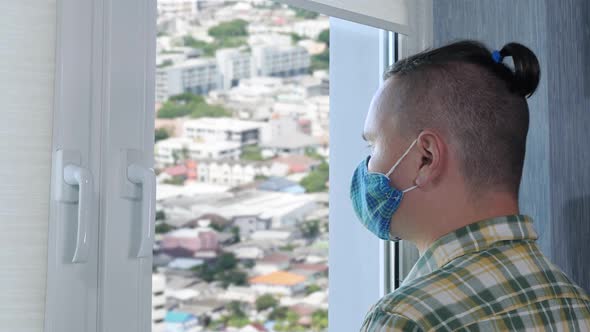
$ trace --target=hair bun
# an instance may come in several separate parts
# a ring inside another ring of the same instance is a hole
[[[514,68],[513,77],[511,87],[512,91],[524,97],[529,98],[535,91],[539,83],[540,77],[540,68],[538,60],[535,54],[527,47],[521,44],[512,42],[507,44],[501,49],[500,54],[503,58],[509,56],[513,58]]]

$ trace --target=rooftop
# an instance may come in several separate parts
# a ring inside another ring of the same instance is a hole
[[[193,128],[200,128],[213,129],[219,131],[242,131],[246,130],[257,129],[261,127],[261,123],[253,121],[248,121],[225,117],[218,118],[205,117],[184,122],[185,129],[190,127]]]
[[[250,279],[250,284],[265,284],[279,286],[292,286],[303,282],[307,279],[305,277],[300,275],[284,271],[277,271],[269,274],[258,276]]]

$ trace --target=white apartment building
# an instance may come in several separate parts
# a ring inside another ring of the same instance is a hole
[[[237,48],[233,48],[231,49],[225,49],[217,50],[216,55],[217,63],[221,77],[221,89],[228,89],[237,86],[240,81],[254,76],[255,70],[252,60],[252,55]]]
[[[165,324],[164,320],[166,315],[166,310],[165,306],[166,302],[166,296],[165,292],[166,282],[165,276],[161,274],[152,274],[152,332],[165,332]]]
[[[257,46],[252,48],[253,53],[253,58],[258,76],[265,76],[288,77],[307,73],[310,66],[310,55],[304,47],[298,46],[286,46],[267,45],[263,46]]]
[[[184,122],[184,136],[195,140],[207,142],[220,142],[224,141],[238,143],[242,146],[259,144],[260,130],[263,124],[258,122],[241,120],[232,118],[222,117],[218,118],[201,118]]]
[[[288,166],[283,164],[263,161],[258,162],[254,161],[222,160],[202,160],[197,163],[197,181],[206,183],[217,184],[232,186],[236,186],[251,182],[255,180],[256,176],[285,176],[288,172]]]
[[[156,69],[156,102],[165,102],[170,96],[180,94],[184,92],[190,92],[196,94],[204,95],[213,90],[218,89],[221,85],[221,77],[218,70],[217,61],[214,59],[199,58],[195,59],[189,59],[181,63],[166,67]]]
[[[196,141],[190,138],[182,137],[175,137],[160,141],[155,144],[155,151],[154,155],[156,166],[161,167],[173,165],[180,160],[187,159],[197,160],[202,159],[211,159],[215,160],[222,159],[231,159],[235,160],[239,159],[241,152],[241,144],[234,142],[226,141],[222,140],[205,142],[201,141]]]
[[[198,12],[197,1],[193,0],[157,0],[157,5],[158,17],[170,16],[191,18]]]
[[[298,35],[307,37],[311,39],[317,39],[320,33],[324,30],[329,28],[329,19],[321,19],[319,20],[306,20],[293,23],[293,33],[296,33]]]

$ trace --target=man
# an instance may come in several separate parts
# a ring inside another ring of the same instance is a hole
[[[361,331],[498,331],[515,330],[554,331],[590,331],[590,298],[541,253],[535,242],[537,238],[530,216],[519,213],[518,194],[524,160],[529,118],[526,98],[534,93],[540,78],[539,65],[535,56],[528,48],[516,43],[507,44],[499,51],[491,52],[478,42],[462,41],[412,56],[396,63],[385,75],[385,82],[373,98],[362,135],[372,148],[370,157],[360,163],[353,176],[351,187],[351,197],[354,209],[361,222],[378,237],[387,240],[403,239],[413,242],[419,250],[420,258],[400,287],[377,302],[366,315]],[[504,57],[512,57],[514,69],[504,64]]]

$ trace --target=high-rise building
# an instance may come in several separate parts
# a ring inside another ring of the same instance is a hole
[[[308,72],[310,65],[310,55],[304,47],[298,46],[284,46],[266,45],[253,47],[253,58],[258,76],[267,76],[286,77],[304,74]]]
[[[166,17],[182,17],[189,18],[197,14],[198,9],[196,0],[157,0],[157,9],[159,18]]]
[[[171,96],[187,92],[204,95],[212,90],[220,88],[221,84],[221,78],[218,70],[217,61],[214,59],[196,58],[198,59],[190,59],[181,63],[166,67],[158,68],[156,72],[156,102],[164,102]]]
[[[254,76],[255,70],[252,60],[252,55],[237,48],[233,48],[231,49],[221,49],[216,52],[216,57],[222,83],[220,88],[227,89],[237,86],[240,80]]]

